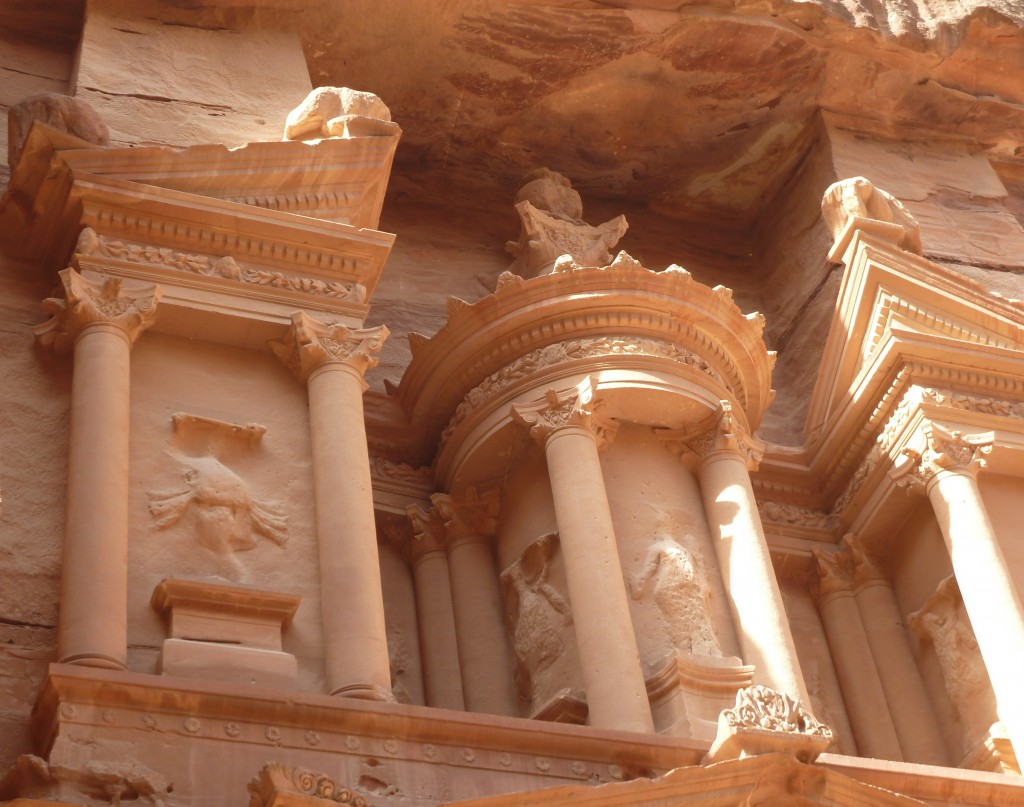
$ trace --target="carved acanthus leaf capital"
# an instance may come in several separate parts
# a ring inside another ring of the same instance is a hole
[[[64,293],[63,298],[47,298],[41,306],[53,316],[50,320],[33,329],[40,344],[62,352],[70,349],[78,335],[88,327],[96,325],[110,325],[122,331],[131,345],[155,321],[156,307],[163,292],[156,285],[136,282],[120,278],[94,275],[86,276],[70,268],[62,271],[60,277]]]
[[[411,554],[414,561],[431,552],[444,552],[447,536],[443,517],[436,507],[424,509],[416,505],[407,506],[406,512],[412,527],[413,539],[410,545]]]
[[[447,540],[453,541],[465,538],[482,538],[491,536],[496,532],[500,510],[500,492],[494,488],[481,493],[474,487],[470,487],[460,496],[438,493],[431,496],[431,500],[440,516],[447,532]]]
[[[986,466],[986,455],[992,451],[992,440],[979,437],[965,437],[960,431],[947,431],[931,425],[925,429],[925,449],[906,447],[901,452],[901,458],[890,472],[890,476],[897,486],[907,488],[913,492],[923,492],[928,484],[941,472],[954,472],[975,474]]]
[[[854,559],[849,546],[845,546],[839,549],[828,549],[816,546],[811,549],[815,562],[817,577],[812,586],[819,598],[838,592],[851,590],[854,581],[855,567]]]
[[[853,533],[847,533],[843,538],[843,542],[849,551],[853,566],[854,584],[859,585],[874,581],[882,581],[888,583],[889,579],[881,562],[867,551],[862,541]]]
[[[736,416],[729,401],[722,401],[720,414],[714,426],[700,431],[660,429],[656,433],[669,450],[678,454],[693,453],[700,461],[718,452],[735,452],[742,456],[749,470],[753,471],[757,469],[764,452],[764,443],[750,435]]]
[[[271,341],[270,346],[274,352],[300,380],[306,381],[314,370],[328,364],[340,364],[355,369],[361,378],[366,371],[378,363],[378,354],[389,333],[385,326],[363,329],[351,328],[341,324],[325,324],[300,311],[292,315],[292,325],[284,339]]]
[[[594,436],[599,448],[605,447],[613,438],[618,426],[616,422],[602,414],[600,404],[593,401],[591,392],[583,393],[576,389],[561,391],[549,389],[541,400],[528,405],[512,405],[511,416],[514,421],[527,428],[531,436],[542,446],[555,431],[567,427],[581,427],[591,432]]]

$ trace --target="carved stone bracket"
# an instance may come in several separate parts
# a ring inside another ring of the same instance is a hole
[[[66,352],[71,349],[77,336],[87,327],[100,324],[112,326],[123,332],[131,345],[155,321],[156,307],[162,293],[156,285],[126,281],[118,277],[86,276],[70,268],[62,271],[60,277],[64,293],[64,298],[49,298],[43,301],[42,308],[53,317],[33,330],[39,343],[60,352]]]
[[[830,728],[816,719],[795,700],[786,694],[763,686],[751,686],[737,691],[735,707],[720,712],[717,736],[705,760],[704,764],[749,757],[767,753],[782,753],[790,755],[805,763],[811,763],[832,742],[833,734]]]
[[[496,532],[500,507],[500,492],[494,489],[480,493],[476,487],[468,487],[460,498],[438,492],[430,497],[447,533],[447,540],[453,541],[469,537],[488,537]]]
[[[542,446],[553,432],[561,428],[575,426],[588,430],[595,436],[599,449],[606,447],[619,427],[617,423],[601,414],[599,404],[593,401],[592,395],[575,389],[560,391],[549,389],[542,400],[526,405],[512,405],[511,414],[514,421],[527,428],[532,438]]]
[[[355,369],[361,377],[379,362],[377,356],[389,333],[385,326],[365,329],[355,329],[339,324],[328,324],[320,322],[301,310],[292,315],[292,325],[284,339],[272,341],[270,345],[273,351],[301,381],[305,382],[314,370],[326,364],[345,364]]]

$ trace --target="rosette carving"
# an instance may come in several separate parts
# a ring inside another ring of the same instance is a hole
[[[33,330],[41,345],[63,352],[70,349],[78,335],[89,326],[100,324],[113,326],[122,331],[131,344],[155,321],[156,307],[162,293],[158,286],[125,280],[118,277],[86,276],[70,268],[59,273],[64,293],[63,298],[49,298],[43,301],[42,308],[53,317]]]
[[[313,371],[324,364],[345,364],[355,369],[361,377],[379,362],[377,356],[390,331],[384,326],[366,329],[356,329],[340,324],[325,324],[300,311],[292,315],[292,325],[284,339],[272,341],[270,347],[298,378],[305,382]]]

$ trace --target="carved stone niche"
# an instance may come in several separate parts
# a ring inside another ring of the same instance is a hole
[[[720,713],[734,702],[738,689],[752,685],[755,666],[742,664],[738,657],[714,657],[678,652],[664,658],[646,681],[648,695],[656,729],[661,734],[710,740],[715,738]]]
[[[150,605],[167,620],[170,636],[164,641],[159,663],[160,674],[181,677],[210,679],[278,688],[294,688],[297,677],[297,661],[294,655],[282,651],[282,631],[292,620],[301,600],[299,595],[270,592],[242,586],[168,578],[161,581],[154,590]]]

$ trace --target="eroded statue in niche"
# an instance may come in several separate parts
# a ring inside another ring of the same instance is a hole
[[[150,512],[157,519],[153,528],[164,529],[178,523],[187,512],[193,512],[197,540],[202,546],[220,555],[251,550],[256,546],[259,534],[282,546],[287,542],[287,516],[279,503],[259,501],[252,497],[245,482],[233,471],[214,456],[200,457],[183,457],[185,488],[176,490],[150,493]]]
[[[548,534],[536,541],[525,550],[520,558],[501,574],[507,613],[517,663],[516,680],[521,697],[535,704],[544,697],[538,688],[539,678],[566,650],[563,630],[573,622],[569,605],[548,581],[552,561],[558,549],[557,534]]]
[[[612,262],[611,251],[629,227],[623,215],[595,227],[582,220],[583,211],[581,197],[572,187],[568,178],[547,168],[540,168],[528,174],[516,197],[515,207],[521,222],[521,231],[518,241],[507,242],[506,249],[516,257],[508,270],[527,279],[550,272],[558,258],[568,253],[577,264],[587,266],[606,266]]]
[[[651,596],[664,621],[669,638],[678,651],[689,654],[718,657],[723,655],[714,627],[709,602],[709,589],[701,568],[691,552],[669,535],[661,533],[649,547],[640,572],[629,581],[630,596],[636,601]]]
[[[922,252],[920,226],[903,204],[889,193],[876,187],[865,177],[854,177],[834,183],[825,191],[822,201],[822,215],[834,239],[838,239],[851,219],[860,218],[896,225],[903,230],[898,242],[901,248],[917,254]]]
[[[908,618],[910,626],[919,637],[932,644],[939,663],[944,683],[955,717],[962,720],[994,709],[993,697],[982,657],[955,578],[951,576],[942,581],[923,606]],[[963,726],[967,741],[972,742],[974,733],[981,733],[992,720],[983,720],[976,726]]]

